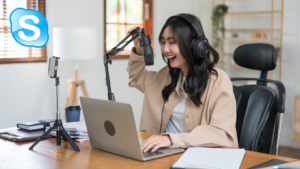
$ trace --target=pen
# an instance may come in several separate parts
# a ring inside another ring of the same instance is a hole
[[[273,166],[273,168],[284,169],[300,169],[300,167],[296,167],[282,166]]]
[[[15,135],[9,134],[0,134],[0,137],[3,138],[14,141],[17,141],[15,139]]]

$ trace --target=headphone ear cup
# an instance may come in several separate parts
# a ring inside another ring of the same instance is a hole
[[[202,39],[204,38],[197,38],[197,37],[193,39],[191,43],[191,48],[192,54],[195,59],[202,59],[206,57],[207,56],[208,48],[208,42],[206,38]]]
[[[199,47],[200,54],[202,58],[206,57],[208,52],[209,52],[209,45],[207,40],[205,39],[203,40],[199,43],[198,49]]]
[[[190,44],[190,49],[193,56],[195,55],[194,50],[194,46],[196,39],[197,38],[193,38]]]
[[[197,36],[196,38],[193,38],[191,42],[191,45],[190,46],[192,54],[195,59],[201,59],[201,57],[200,53],[198,49],[198,47],[200,40]]]

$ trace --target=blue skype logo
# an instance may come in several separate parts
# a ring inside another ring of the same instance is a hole
[[[38,11],[30,9],[18,8],[14,10],[13,10],[10,16],[11,30],[12,35],[15,40],[20,44],[27,47],[34,47],[38,48],[42,47],[46,45],[49,39],[48,28],[48,24],[46,18]]]

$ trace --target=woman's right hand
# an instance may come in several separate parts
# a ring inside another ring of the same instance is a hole
[[[136,49],[136,54],[142,56],[143,54],[143,48],[140,46],[139,41],[140,38],[138,37],[134,39],[134,45]],[[133,27],[129,29],[127,33],[128,36],[136,27]],[[136,26],[140,29],[142,29],[142,27],[140,26]],[[131,35],[133,36],[136,34],[134,33]]]

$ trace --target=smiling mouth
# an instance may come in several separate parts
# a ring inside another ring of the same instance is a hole
[[[167,57],[171,63],[173,61],[176,59],[176,56],[167,56]]]

